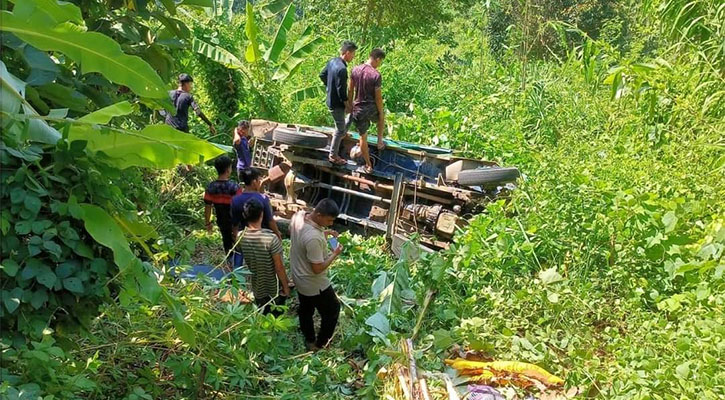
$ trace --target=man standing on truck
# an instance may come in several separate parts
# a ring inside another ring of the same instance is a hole
[[[329,61],[319,75],[321,80],[326,86],[326,103],[335,123],[335,132],[330,146],[329,157],[329,161],[334,164],[341,165],[345,165],[345,160],[339,156],[339,148],[342,141],[347,132],[346,127],[345,114],[350,111],[351,105],[347,91],[348,76],[347,67],[347,63],[353,60],[357,45],[351,41],[344,41],[340,50],[340,56],[334,58]]]
[[[328,345],[332,337],[337,324],[340,310],[340,304],[330,281],[327,276],[327,271],[342,251],[342,245],[338,244],[330,253],[327,244],[327,236],[336,236],[336,232],[325,230],[333,224],[340,211],[334,200],[327,198],[320,201],[311,213],[300,211],[294,215],[290,223],[290,267],[292,278],[297,288],[299,300],[299,315],[300,329],[303,333],[307,350],[315,351]],[[313,318],[315,311],[319,312],[321,320],[319,333],[316,335]]]
[[[365,172],[372,173],[372,167],[367,140],[367,132],[372,121],[376,121],[378,135],[377,146],[380,151],[384,148],[383,132],[385,124],[381,86],[382,82],[381,74],[377,70],[385,57],[385,53],[382,49],[376,48],[371,51],[367,62],[353,69],[349,85],[349,95],[353,100],[350,122],[354,124],[360,136],[359,146],[365,163]]]
[[[208,126],[211,133],[216,135],[216,131],[211,122],[203,113],[191,94],[193,83],[192,77],[185,73],[181,73],[178,79],[178,89],[169,91],[171,101],[175,108],[175,114],[172,115],[167,112],[164,113],[165,117],[165,123],[183,132],[189,133],[188,118],[189,107],[192,107],[196,113]]]

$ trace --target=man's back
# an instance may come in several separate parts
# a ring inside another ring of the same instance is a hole
[[[355,86],[355,98],[353,104],[353,112],[358,111],[367,106],[375,105],[375,93],[376,89],[381,88],[382,79],[380,74],[375,68],[368,64],[362,64],[353,69],[351,76]]]
[[[315,225],[311,222],[306,221],[304,211],[300,211],[293,216],[290,225],[290,236],[291,240],[290,255],[290,267],[292,276],[298,291],[303,295],[308,296],[316,296],[323,290],[330,286],[330,282],[325,271],[319,274],[315,274],[311,266],[312,263],[322,263],[327,252],[324,233],[321,227]]]
[[[235,195],[240,194],[240,188],[238,184],[229,180],[216,180],[209,183],[205,189],[204,198],[204,202],[207,204],[213,204],[216,212],[218,221],[230,221],[230,207],[232,200]]]
[[[188,111],[193,102],[193,98],[191,94],[179,89],[169,91],[170,98],[175,107],[176,115],[167,114],[165,120],[166,123],[181,131],[188,132],[189,129],[188,124]]]
[[[329,109],[340,108],[344,108],[347,97],[347,81],[348,77],[347,70],[347,64],[341,57],[335,57],[328,62],[320,75],[321,80],[326,86],[327,98],[326,103]]]
[[[282,253],[282,244],[278,237],[270,230],[266,229],[254,230],[248,229],[245,232],[239,246],[244,255],[244,259],[252,275],[252,287],[255,298],[273,297],[277,296],[279,292],[280,283],[275,271],[273,255]]]

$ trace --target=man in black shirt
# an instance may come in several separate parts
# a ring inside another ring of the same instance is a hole
[[[179,85],[178,89],[169,91],[169,96],[176,110],[175,115],[165,113],[165,123],[179,130],[187,133],[189,132],[188,119],[188,113],[190,105],[195,112],[208,126],[211,133],[215,135],[216,131],[209,119],[203,114],[198,105],[194,100],[191,94],[193,79],[187,74],[183,73],[179,75]]]
[[[326,103],[330,111],[335,122],[335,126],[336,130],[330,145],[329,157],[329,161],[335,164],[345,164],[345,161],[339,155],[339,148],[343,138],[346,134],[346,128],[345,113],[351,111],[351,103],[348,98],[347,93],[348,80],[347,63],[353,60],[355,52],[357,48],[356,44],[350,41],[344,41],[340,50],[340,56],[334,58],[329,61],[319,75],[321,80],[326,86],[327,99]]]

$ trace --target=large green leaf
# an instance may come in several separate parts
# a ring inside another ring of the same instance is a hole
[[[122,116],[130,114],[133,112],[133,106],[127,101],[123,101],[112,105],[93,112],[78,119],[80,121],[97,124],[108,124],[113,117]]]
[[[123,271],[130,266],[135,257],[130,248],[128,242],[121,229],[110,215],[103,209],[97,206],[90,204],[80,204],[83,213],[82,217],[86,230],[95,241],[111,249],[114,256],[114,261],[121,271]]]
[[[79,32],[68,29],[66,25],[60,25],[54,28],[42,25],[38,16],[31,16],[26,20],[17,17],[12,13],[3,10],[0,16],[3,22],[0,27],[3,31],[12,32],[18,37],[41,50],[50,51],[59,51],[80,64],[85,73],[98,72],[113,82],[127,86],[136,93],[141,96],[152,98],[162,98],[167,96],[165,84],[151,66],[140,58],[123,53],[119,44],[112,39],[102,34],[95,32]]]
[[[175,15],[176,13],[176,5],[175,0],[160,0],[161,2],[171,15]]]
[[[190,31],[188,27],[181,21],[177,19],[168,17],[164,13],[160,12],[155,12],[151,14],[159,21],[164,25],[164,27],[176,37],[180,39],[187,39],[190,35]]]
[[[302,62],[304,62],[314,49],[318,45],[324,40],[320,37],[313,37],[312,29],[309,25],[295,44],[292,51],[286,59],[282,63],[275,72],[273,79],[276,80],[283,80],[287,79],[298,69]]]
[[[295,8],[294,4],[290,4],[287,9],[283,18],[279,25],[274,39],[272,44],[268,49],[264,56],[265,61],[277,62],[283,50],[287,43],[287,33],[294,22],[294,18]]]
[[[243,68],[242,62],[230,52],[220,47],[210,44],[198,39],[192,39],[192,50],[228,68],[237,69]]]
[[[313,86],[299,89],[290,93],[289,96],[296,101],[302,101],[306,99],[315,98],[322,96],[325,92],[325,87],[321,85]]]
[[[59,106],[65,107],[71,110],[81,112],[87,112],[89,102],[87,97],[70,87],[53,82],[52,82],[45,85],[37,87],[38,92],[41,97]]]
[[[23,94],[25,89],[25,82],[11,74],[7,69],[4,62],[0,61],[0,79],[2,84],[0,92],[2,100],[0,103],[0,110],[9,114],[15,114],[19,113],[21,106],[24,102],[24,98]]]
[[[75,124],[70,127],[69,137],[70,141],[81,140],[87,141],[87,147],[90,151],[103,153],[110,158],[110,162],[120,168],[136,166],[159,168],[172,168],[180,164],[194,164],[214,158],[225,153],[222,149],[191,134],[184,133],[164,124],[146,126],[142,131],[132,131],[117,129],[99,128],[95,126],[83,124]]]
[[[184,320],[180,318],[173,318],[172,323],[176,330],[180,338],[189,345],[194,346],[196,342],[195,337],[194,329],[189,323]]]
[[[49,56],[46,52],[41,51],[23,42],[13,35],[8,33],[2,38],[7,40],[3,40],[4,44],[9,44],[10,47],[18,51],[30,68],[30,73],[25,80],[28,85],[43,85],[54,81],[59,72],[59,67]]]
[[[214,5],[213,0],[184,0],[178,5],[189,6],[194,6],[210,8]]]
[[[85,25],[80,8],[69,2],[52,0],[11,0],[15,5],[13,11],[16,16],[23,19],[28,19],[34,14],[41,14],[39,17],[43,18],[50,26],[54,26],[60,23],[66,22],[70,22],[81,25]]]
[[[261,14],[265,18],[269,18],[280,13],[282,11],[286,9],[292,2],[292,0],[273,0],[268,3],[264,4],[260,9]]]
[[[258,28],[255,19],[252,4],[247,1],[246,8],[246,16],[245,33],[249,43],[245,52],[245,57],[246,61],[252,63],[257,62],[260,58],[260,54],[258,38]]]
[[[23,130],[21,139],[25,139],[42,143],[50,144],[54,144],[60,139],[61,135],[58,131],[50,126],[43,120],[39,118],[39,114],[24,100],[25,83],[21,80],[9,73],[4,63],[0,60],[0,76],[1,86],[0,95],[3,99],[0,103],[0,109],[3,113],[3,128],[5,125],[6,118],[17,120],[24,120],[28,124],[27,129]],[[23,114],[18,114],[22,106]]]

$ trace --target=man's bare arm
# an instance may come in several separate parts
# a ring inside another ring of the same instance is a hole
[[[331,264],[335,261],[342,251],[343,247],[341,244],[321,263],[311,263],[312,270],[316,274],[320,274],[330,267]]]
[[[348,89],[348,99],[345,103],[346,112],[349,113],[353,112],[352,111],[352,105],[355,94],[355,84],[353,79],[351,75],[349,80]]]
[[[277,235],[280,240],[282,240],[282,236],[277,223],[276,220],[275,221],[273,217],[269,222],[270,230],[271,230]]]
[[[289,286],[289,282],[283,263],[281,253],[277,253],[272,255],[273,260],[276,274],[279,279],[282,286],[282,291],[285,296],[289,296],[290,292]]]
[[[205,220],[205,226],[207,230],[207,231],[211,232],[212,230],[211,216],[212,210],[212,205],[210,204],[205,204],[204,216]]]

